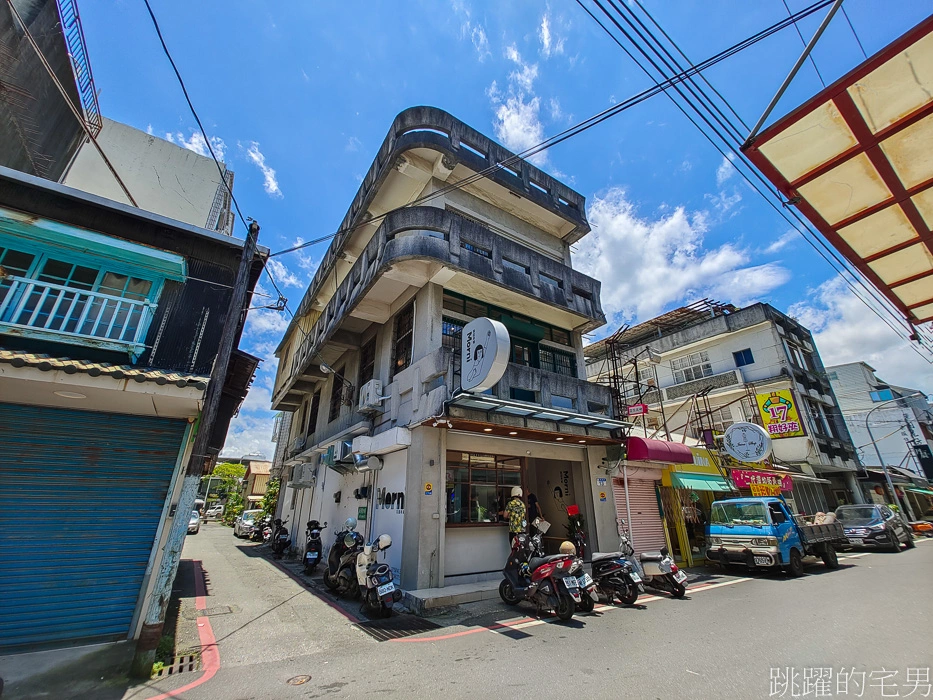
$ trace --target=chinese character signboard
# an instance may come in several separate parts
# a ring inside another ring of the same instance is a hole
[[[790,390],[781,390],[768,393],[760,393],[756,395],[759,411],[765,428],[773,439],[778,439],[803,436],[805,433],[799,416],[795,399]]]
[[[732,478],[737,488],[750,488],[753,496],[776,496],[782,491],[791,491],[793,487],[792,478],[788,475],[782,475],[763,472],[732,469]]]
[[[640,403],[627,406],[627,416],[631,417],[634,416],[646,415],[648,412],[648,407],[645,403]]]

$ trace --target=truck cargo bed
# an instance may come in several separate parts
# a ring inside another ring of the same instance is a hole
[[[838,522],[827,524],[814,525],[808,523],[802,519],[798,519],[797,523],[802,542],[806,546],[824,542],[835,543],[848,543],[842,524]]]

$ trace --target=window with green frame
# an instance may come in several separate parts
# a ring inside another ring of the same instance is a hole
[[[576,356],[572,353],[538,343],[539,338],[566,345],[570,345],[570,336],[569,332],[499,308],[445,290],[443,297],[443,309],[474,317],[485,316],[505,321],[507,326],[511,325],[512,346],[511,361],[516,363],[541,369],[576,378],[578,377]],[[443,341],[445,347],[459,348],[459,335],[464,323],[448,317],[443,318]],[[522,336],[521,328],[526,328],[529,335],[538,336],[532,340]]]
[[[66,260],[40,251],[0,246],[0,322],[60,333],[96,338],[123,343],[139,343],[151,320],[151,312],[147,305],[157,298],[162,285],[162,278],[142,278],[106,261],[94,262],[89,259]]]
[[[502,514],[514,486],[522,486],[522,472],[523,462],[521,458],[454,451],[447,451],[446,456],[446,488],[447,516],[446,521],[448,525],[474,524],[497,524],[502,521]]]

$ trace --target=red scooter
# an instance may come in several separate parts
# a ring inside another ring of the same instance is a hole
[[[518,605],[523,599],[532,602],[539,609],[552,609],[561,621],[569,620],[582,600],[578,577],[583,575],[582,562],[571,554],[562,554],[540,557],[535,555],[535,547],[531,537],[521,534],[513,538],[512,550],[503,571],[504,579],[499,586],[499,594],[503,601],[510,605]]]

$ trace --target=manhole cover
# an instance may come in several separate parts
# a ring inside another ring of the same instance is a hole
[[[411,615],[395,615],[389,619],[356,623],[356,627],[378,641],[382,642],[411,636],[441,628],[438,624],[426,619]]]
[[[287,680],[286,684],[295,686],[304,684],[311,680],[311,675],[298,675]]]
[[[201,616],[214,616],[227,614],[231,614],[233,611],[230,606],[217,606],[201,610],[185,610],[184,615],[185,619],[193,620]]]

